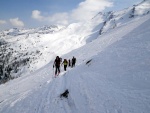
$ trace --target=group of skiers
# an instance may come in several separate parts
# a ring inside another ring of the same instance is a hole
[[[62,61],[62,58],[58,57],[60,56],[57,56],[54,62],[53,67],[54,68],[55,66],[55,77],[57,75],[58,76],[60,72],[60,65],[64,65],[64,71],[68,70],[67,69],[67,65],[69,67],[75,67],[76,60],[77,59],[73,56],[72,60],[68,59],[70,60],[64,59],[64,61]]]

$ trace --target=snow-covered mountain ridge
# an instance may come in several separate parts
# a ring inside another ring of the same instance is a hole
[[[61,57],[70,58],[74,55],[77,59],[77,64],[75,68],[68,68],[65,73],[62,66],[60,75],[56,78],[54,78],[52,64],[53,66],[53,62],[51,62],[47,65],[40,69],[36,71],[29,76],[24,76],[6,83],[0,86],[1,97],[0,104],[0,113],[14,113],[18,112],[29,113],[72,113],[116,113],[139,113],[137,112],[149,113],[150,109],[149,103],[150,101],[150,75],[149,67],[150,51],[150,41],[149,37],[150,33],[150,14],[137,20],[115,29],[109,32],[100,36],[95,40]],[[59,95],[67,89],[69,90],[69,95],[68,99],[64,98],[60,99]]]
[[[148,14],[140,17],[129,19],[131,21],[127,21],[119,26],[102,33],[101,35],[98,35],[99,31],[99,25],[97,20],[91,29],[92,22],[84,25],[82,29],[76,29],[82,24],[73,24],[62,30],[57,33],[40,35],[44,40],[34,47],[40,49],[40,44],[46,46],[51,49],[55,47],[62,46],[54,51],[59,50],[54,56],[59,55],[59,51],[67,54],[61,54],[63,59],[65,58],[70,59],[74,55],[77,59],[76,67],[72,68],[67,68],[67,72],[63,71],[63,65],[61,68],[61,72],[58,77],[54,78],[53,62],[50,58],[47,65],[43,64],[42,68],[36,70],[32,73],[27,76],[23,76],[16,79],[10,81],[4,84],[0,85],[0,113],[70,113],[149,113],[150,109],[150,69],[149,71],[150,63],[150,31],[150,15]],[[68,98],[60,98],[60,94],[64,92],[67,88],[69,92]],[[68,49],[70,40],[70,45],[78,41],[76,50],[75,47],[70,48],[71,52],[70,53]],[[67,45],[63,45],[62,41],[67,41],[65,39],[69,41],[64,43]],[[86,36],[78,39],[81,40],[76,40],[79,36]],[[50,40],[47,38],[52,36],[54,37]],[[49,58],[50,57],[45,56],[45,58]],[[38,67],[37,63],[34,65]],[[63,40],[62,36],[66,38],[64,39]],[[85,27],[88,32],[85,31]],[[93,30],[93,32],[89,32],[89,31]],[[34,35],[31,35],[30,39]],[[46,39],[47,43],[44,43]],[[83,30],[83,34],[81,34]],[[45,53],[42,54],[46,54],[46,50]],[[32,38],[35,39],[36,37]]]
[[[46,34],[56,32],[64,28],[64,26],[56,26],[52,25],[54,26],[45,26],[33,29],[23,29],[15,28],[3,31],[0,32],[0,36],[2,37],[3,35],[3,37],[7,35],[10,36],[15,36],[19,35],[32,34],[38,33],[39,34]]]
[[[143,1],[137,5],[133,5],[133,6],[120,11],[114,12],[112,11],[105,13],[100,12],[100,13],[96,15],[93,19],[97,19],[101,18],[103,22],[102,23],[100,27],[101,27],[100,30],[100,34],[103,34],[101,33],[106,32],[110,30],[111,29],[113,29],[129,22],[135,19],[135,18],[139,18],[150,13],[150,1],[148,0],[144,0],[146,1]]]
[[[150,10],[150,1],[146,0],[137,5],[135,5],[132,7],[116,12],[100,13],[93,18],[91,20],[84,23],[73,23],[66,27],[62,26],[46,26],[39,28],[41,27],[34,29],[18,29],[16,28],[0,32],[0,36],[1,56],[1,70],[0,68],[1,79],[8,79],[28,74],[31,72],[33,72],[38,69],[50,62],[57,55],[61,56],[62,55],[67,53],[88,43],[89,43],[94,40],[100,35],[104,33],[108,33],[112,30],[118,27],[120,27],[143,16],[148,15]]]

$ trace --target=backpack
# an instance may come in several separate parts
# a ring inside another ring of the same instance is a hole
[[[65,64],[63,65],[67,65],[68,63],[66,59],[65,59],[63,63]]]

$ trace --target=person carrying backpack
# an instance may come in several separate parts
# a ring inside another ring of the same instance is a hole
[[[62,64],[64,64],[64,70],[65,72],[68,64],[68,62],[65,58]]]
[[[72,62],[72,67],[75,67],[76,59],[73,55]]]
[[[57,56],[54,62],[53,67],[54,68],[55,66],[55,78],[57,74],[57,76],[58,76],[60,72],[60,60],[59,56]]]

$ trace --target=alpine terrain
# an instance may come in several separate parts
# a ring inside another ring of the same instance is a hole
[[[57,25],[47,26],[31,29],[25,29],[13,28],[8,30],[0,31],[0,113],[149,113],[150,111],[150,0],[144,0],[140,3],[119,11],[101,12],[85,22],[73,23],[68,26],[59,26]],[[56,56],[59,56],[63,59],[71,60],[73,56],[77,58],[76,66],[72,68],[68,67],[66,72],[61,65],[60,75],[55,78],[55,68],[52,67]],[[68,98],[60,96],[68,89]]]

